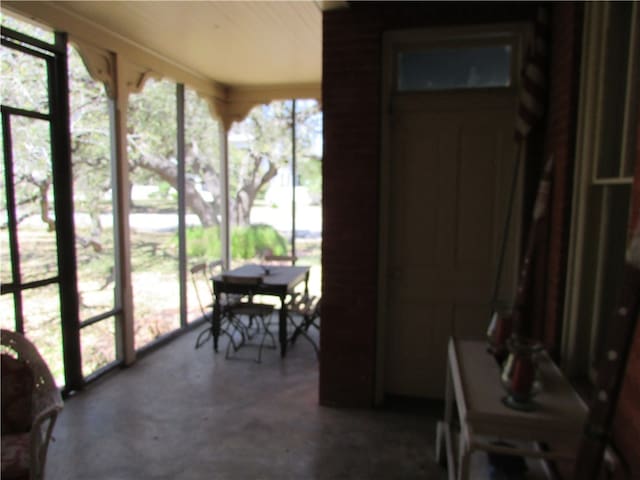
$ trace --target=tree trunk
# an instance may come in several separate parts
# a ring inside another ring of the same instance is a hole
[[[250,196],[245,187],[244,187],[238,191],[235,197],[233,207],[232,224],[240,226],[246,226],[250,224],[250,213],[252,205],[255,199]]]
[[[205,200],[197,190],[192,182],[187,178],[185,188],[185,198],[187,209],[196,214],[201,222],[202,226],[210,226],[219,224],[218,218],[219,210],[219,206],[215,200],[210,203]],[[177,171],[174,164],[164,159],[143,155],[136,163],[138,166],[154,173],[178,191]]]
[[[49,209],[48,192],[50,187],[51,181],[48,177],[47,179],[37,183],[40,193],[40,208],[41,218],[44,223],[48,225],[48,231],[52,232],[56,230],[55,222],[49,215]]]
[[[244,178],[242,184],[235,197],[230,209],[231,223],[240,226],[246,226],[250,224],[250,213],[258,193],[262,189],[276,176],[278,170],[276,166],[270,159],[261,157],[260,155],[251,154],[254,161],[253,175],[249,177]],[[266,160],[268,163],[268,169],[259,177],[260,165]]]
[[[186,203],[192,213],[196,214],[200,220],[201,224],[205,226],[219,225],[218,210],[214,201],[210,203],[206,201],[196,189],[193,183],[187,180],[185,183],[185,197]]]

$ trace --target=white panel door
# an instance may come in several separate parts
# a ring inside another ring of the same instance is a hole
[[[484,336],[490,318],[490,308],[513,172],[515,148],[513,134],[515,103],[513,93],[507,90],[491,92],[486,90],[476,92],[413,94],[402,94],[392,98],[392,113],[389,118],[390,174],[389,182],[387,302],[384,324],[384,391],[390,394],[426,397],[442,397],[444,390],[447,339],[452,335],[469,338]],[[511,232],[500,297],[510,298],[515,280],[515,233]],[[520,217],[517,205],[512,225],[519,225]]]

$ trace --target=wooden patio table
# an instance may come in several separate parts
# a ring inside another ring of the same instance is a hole
[[[214,293],[214,299],[212,329],[214,348],[218,352],[218,342],[220,331],[221,309],[219,300],[220,294],[261,295],[274,296],[280,298],[281,306],[279,312],[279,338],[281,357],[285,357],[287,349],[287,310],[286,297],[298,284],[305,282],[305,294],[308,294],[308,283],[310,266],[282,266],[247,264],[225,272],[223,276],[252,277],[261,277],[262,281],[257,285],[225,282],[222,275],[212,277]]]

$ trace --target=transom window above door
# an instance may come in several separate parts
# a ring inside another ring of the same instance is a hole
[[[454,47],[428,47],[420,50],[404,51],[399,52],[397,58],[397,90],[401,92],[422,91],[435,91],[469,89],[488,88],[504,88],[512,86],[512,46],[508,44]]]

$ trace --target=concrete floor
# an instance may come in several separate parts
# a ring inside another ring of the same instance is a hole
[[[419,408],[398,407],[378,410],[353,410],[318,406],[318,363],[311,346],[301,338],[283,361],[276,350],[264,350],[262,364],[253,362],[258,350],[252,347],[241,348],[236,358],[225,360],[224,350],[215,355],[209,343],[194,351],[197,330],[188,333],[143,358],[132,367],[110,374],[67,401],[54,431],[55,442],[50,445],[46,476],[48,480],[97,479],[266,479],[364,479],[418,479],[437,480],[446,478],[446,471],[434,463],[435,422],[442,412],[441,405]]]

